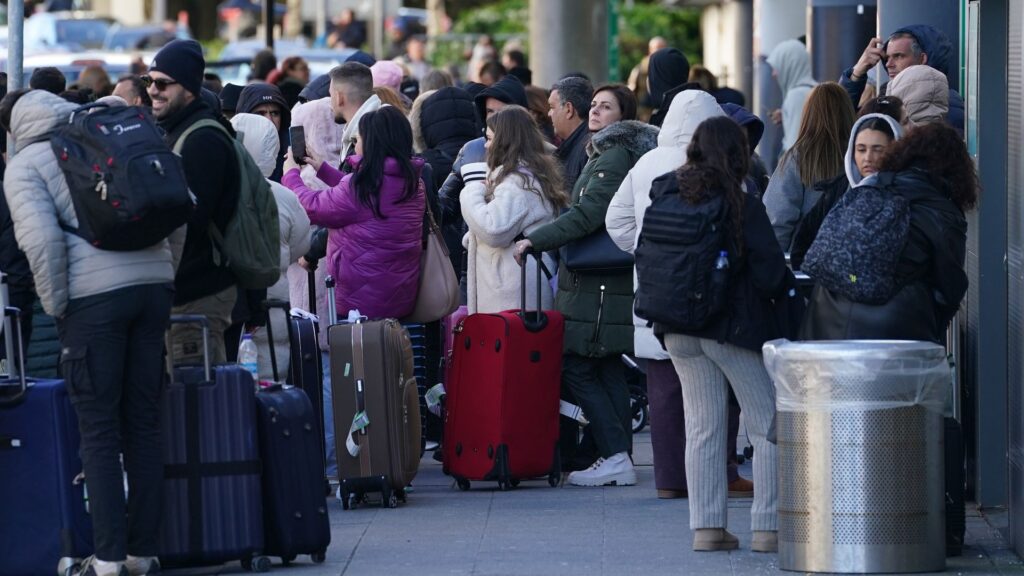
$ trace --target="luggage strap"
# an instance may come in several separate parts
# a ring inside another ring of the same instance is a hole
[[[189,554],[200,556],[204,548],[202,478],[207,477],[247,475],[260,475],[262,471],[261,461],[257,460],[205,463],[200,462],[200,434],[199,383],[193,383],[184,385],[185,395],[185,422],[186,458],[184,464],[169,464],[164,466],[164,479],[185,478],[188,502],[189,526]]]
[[[585,426],[589,424],[589,420],[585,416],[581,407],[564,400],[560,400],[559,411],[560,415],[567,417],[578,422],[581,426]]]
[[[356,411],[346,442],[346,446],[351,456],[359,458],[361,477],[369,476],[371,472],[370,460],[369,439],[366,429],[371,422],[366,412],[364,386],[365,385],[364,328],[362,323],[358,322],[352,325],[353,375],[355,381]],[[356,439],[352,440],[355,434]]]

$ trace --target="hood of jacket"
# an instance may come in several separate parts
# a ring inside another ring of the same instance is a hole
[[[474,101],[479,117],[482,121],[486,119],[486,100],[489,98],[494,98],[507,104],[514,104],[529,109],[528,102],[526,95],[525,88],[519,80],[513,76],[506,76],[494,84],[481,90],[474,98]]]
[[[916,38],[921,49],[928,56],[927,65],[939,71],[948,77],[951,72],[952,61],[955,56],[952,43],[943,32],[929,25],[920,24],[903,27],[896,30],[893,34],[908,33]]]
[[[768,57],[767,62],[776,72],[779,84],[784,98],[789,91],[801,85],[812,86],[816,83],[812,75],[810,58],[806,46],[798,40],[792,39],[783,42],[776,46]]]
[[[300,101],[307,102],[322,99],[329,95],[330,75],[325,73],[310,81],[298,94]]]
[[[944,121],[949,111],[949,94],[948,81],[945,75],[939,71],[927,65],[914,65],[905,69],[888,83],[887,94],[898,97],[903,101],[907,117],[912,123],[920,123]]]
[[[278,105],[281,110],[281,120],[280,124],[282,132],[286,131],[291,123],[289,106],[279,88],[275,85],[263,82],[257,82],[246,86],[239,95],[235,110],[236,113],[253,113],[254,108],[267,103]]]
[[[47,139],[59,124],[66,122],[71,114],[78,106],[46,91],[40,90],[32,90],[20,98],[12,109],[11,116],[11,133],[15,140],[16,151],[20,151],[31,143]]]
[[[865,177],[860,173],[855,161],[855,142],[860,126],[869,120],[877,118],[886,121],[892,130],[894,135],[894,142],[902,137],[902,129],[898,122],[887,115],[878,113],[872,113],[863,116],[856,121],[852,128],[848,146],[845,157],[845,161],[846,175],[851,187],[857,186]]]
[[[421,129],[426,149],[438,148],[444,144],[458,143],[452,146],[457,150],[468,141],[479,136],[476,124],[474,101],[466,90],[456,87],[445,87],[430,95],[422,104],[419,117]]]
[[[698,126],[706,119],[725,114],[713,96],[705,92],[697,90],[685,90],[673,99],[658,134],[657,143],[659,147],[673,147],[686,148]]]
[[[230,121],[235,130],[237,135],[241,137],[243,144],[259,168],[265,178],[269,178],[276,166],[276,161],[279,151],[279,141],[278,134],[272,122],[268,119],[260,115],[245,113],[236,114]]]
[[[687,82],[690,68],[690,63],[684,54],[676,48],[664,48],[652,53],[648,60],[648,88],[652,104],[656,106],[661,106],[665,95],[669,90]]]
[[[659,129],[646,123],[633,120],[626,120],[613,123],[593,135],[587,147],[589,156],[593,157],[613,148],[620,147],[624,148],[637,158],[657,147]]]
[[[343,127],[335,122],[334,115],[329,98],[323,98],[299,104],[292,111],[292,126],[302,126],[304,130],[305,141],[308,150],[314,151],[325,162],[332,166],[336,166],[340,163],[341,143]]]
[[[745,129],[748,135],[750,149],[752,153],[757,147],[763,135],[765,128],[763,121],[757,116],[742,106],[732,103],[721,104],[724,113],[728,115],[742,127]]]

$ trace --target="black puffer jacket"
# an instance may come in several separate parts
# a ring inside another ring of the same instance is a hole
[[[910,229],[906,244],[897,264],[897,276],[902,287],[890,301],[881,305],[856,303],[816,285],[801,330],[801,339],[902,339],[944,342],[946,327],[958,309],[968,287],[968,279],[964,270],[967,226],[964,213],[951,201],[949,184],[918,168],[912,168],[895,174],[888,189],[905,197],[910,203]]]

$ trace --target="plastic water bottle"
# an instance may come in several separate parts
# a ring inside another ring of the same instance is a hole
[[[729,264],[728,255],[727,251],[722,250],[716,260],[715,265],[715,270],[725,270],[729,268]]]
[[[238,351],[238,362],[244,369],[252,374],[254,382],[255,389],[259,390],[258,352],[258,349],[250,333],[243,334],[243,338]]]

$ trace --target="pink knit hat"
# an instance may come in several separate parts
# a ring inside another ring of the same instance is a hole
[[[372,74],[374,87],[385,86],[393,89],[397,92],[400,88],[403,77],[403,69],[397,64],[390,61],[377,61],[370,69]]]

